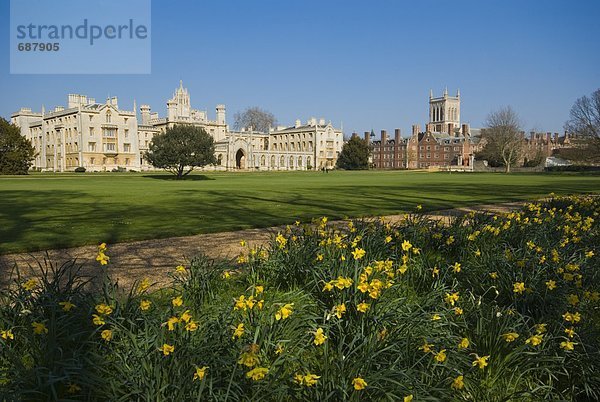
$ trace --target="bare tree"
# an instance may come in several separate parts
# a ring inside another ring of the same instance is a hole
[[[245,128],[267,133],[271,127],[273,127],[277,123],[275,116],[271,113],[256,106],[254,107],[250,107],[241,112],[236,112],[234,116],[234,129],[239,130]]]
[[[490,160],[495,161],[503,165],[506,173],[510,172],[511,166],[515,165],[520,159],[522,155],[524,147],[524,140],[521,131],[519,118],[517,114],[509,105],[489,114],[486,120],[486,127],[482,133],[482,137],[485,142],[483,149],[480,156]]]
[[[574,140],[575,149],[580,148],[580,152],[574,152],[574,154],[579,154],[577,159],[583,159],[589,161],[597,161],[600,157],[600,88],[592,93],[590,97],[584,96],[576,100],[570,111],[570,119],[566,122],[564,127],[567,132],[574,135]]]

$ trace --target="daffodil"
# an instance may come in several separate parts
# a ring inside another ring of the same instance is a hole
[[[62,306],[62,310],[66,312],[69,312],[72,308],[76,307],[74,304],[69,301],[62,301],[64,302],[59,302],[59,305]]]
[[[175,272],[178,273],[184,273],[186,272],[186,268],[182,265],[179,265],[175,268]]]
[[[163,354],[164,356],[168,356],[170,354],[174,352],[175,348],[173,345],[170,345],[166,343],[164,343],[160,350]]]
[[[403,398],[403,402],[412,402],[413,400],[413,395],[411,394],[409,395],[408,395]]]
[[[366,313],[370,306],[370,304],[363,302],[362,302],[358,304],[356,308],[358,309],[356,310],[362,313]]]
[[[103,315],[109,315],[113,312],[113,308],[107,305],[107,304],[102,303],[95,306],[95,310],[96,310],[98,314]]]
[[[464,388],[464,379],[463,375],[459,375],[454,379],[452,383],[451,388],[456,390],[460,390]]]
[[[143,311],[145,311],[149,309],[152,303],[151,301],[147,300],[141,300],[140,303],[140,309]]]
[[[478,366],[479,369],[483,369],[488,365],[488,361],[490,357],[489,355],[480,357],[478,355],[474,355],[476,356],[476,359],[473,361],[472,366]]]
[[[27,291],[31,291],[35,289],[38,285],[37,280],[35,279],[29,279],[20,286]]]
[[[178,297],[173,298],[171,302],[174,307],[179,307],[183,305],[183,300],[181,296],[176,296]]]
[[[412,248],[412,244],[407,240],[404,240],[401,245],[403,251],[408,251]]]
[[[165,324],[167,325],[169,331],[173,331],[175,328],[175,324],[179,323],[180,321],[179,317],[173,316],[169,318]]]
[[[461,272],[461,264],[459,262],[455,262],[455,263],[452,267],[453,272],[457,273]]]
[[[455,304],[459,299],[459,292],[456,292],[452,293],[446,293],[444,298],[445,302],[451,305],[452,306],[456,305]]]
[[[555,281],[553,280],[549,280],[545,282],[546,286],[548,290],[554,290],[557,286]]]
[[[294,303],[288,303],[283,306],[279,309],[275,315],[275,319],[279,321],[279,320],[283,320],[288,318],[293,312],[293,307]]]
[[[33,329],[34,334],[39,334],[37,335],[48,333],[48,330],[45,324],[40,322],[36,322],[34,321],[31,325]]]
[[[362,378],[361,377],[357,377],[353,379],[352,384],[355,390],[359,391],[365,389],[368,385],[366,381]]]
[[[562,316],[565,321],[569,322],[576,323],[580,322],[581,318],[581,316],[579,312],[573,313],[567,312]]]
[[[441,350],[435,354],[434,353],[434,358],[437,362],[442,363],[446,360],[447,356],[446,355],[446,349],[443,349]]]
[[[325,334],[324,336],[324,332],[322,328],[317,328],[315,332],[314,333],[314,338],[313,343],[316,345],[321,345],[326,341],[328,337]]]
[[[526,341],[527,344],[531,344],[533,346],[537,346],[541,344],[543,339],[543,335],[534,335],[529,338]]]
[[[202,381],[204,378],[209,367],[208,366],[205,366],[201,367],[196,367],[195,370],[193,377],[193,380],[198,380]]]
[[[0,338],[1,338],[5,340],[14,340],[14,335],[11,329],[7,329],[9,330],[0,330]]]
[[[575,343],[568,340],[560,343],[560,347],[565,350],[567,351],[571,351],[575,349],[574,348]]]
[[[100,316],[96,314],[93,314],[92,317],[92,321],[94,325],[96,325],[100,326],[105,324],[106,323],[104,319]]]
[[[234,335],[233,333],[232,339],[239,338],[244,334],[245,328],[243,323],[241,323],[237,325],[237,326],[234,330]]]
[[[355,249],[352,253],[353,256],[355,260],[358,260],[364,257],[366,253],[366,252],[364,249],[360,248],[355,248]]]
[[[262,367],[258,367],[253,369],[246,373],[246,377],[255,381],[258,381],[263,379],[268,373],[268,368]]]
[[[346,312],[346,307],[344,303],[334,306],[334,315],[339,319],[343,318],[342,317]]]
[[[458,343],[458,348],[460,349],[464,349],[469,347],[470,343],[469,339],[467,338],[462,338],[459,344]]]
[[[113,334],[112,330],[106,329],[101,332],[101,338],[107,342],[111,340],[113,336]]]
[[[526,290],[524,282],[517,282],[513,284],[513,292],[516,293],[521,294]]]
[[[514,332],[511,332],[503,334],[501,336],[505,341],[509,343],[515,341],[518,337],[519,339],[519,334]]]

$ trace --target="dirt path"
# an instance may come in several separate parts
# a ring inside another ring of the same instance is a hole
[[[38,262],[43,262],[47,254],[51,261],[58,264],[75,259],[83,265],[83,272],[87,275],[95,275],[104,270],[126,287],[130,286],[134,281],[148,276],[153,282],[166,283],[168,279],[167,274],[180,264],[184,264],[194,256],[203,253],[212,258],[233,259],[243,251],[239,241],[244,240],[251,246],[263,244],[274,234],[283,228],[280,227],[267,228],[170,238],[138,241],[125,243],[109,244],[107,253],[110,257],[110,264],[105,268],[101,268],[95,260],[97,253],[97,245],[0,256],[0,286],[6,285],[11,271],[16,264],[26,276],[35,275],[39,271]],[[430,216],[437,219],[447,219],[452,216],[458,216],[474,211],[500,213],[520,208],[525,202],[513,202],[503,204],[483,205],[438,211]],[[405,215],[385,216],[388,222],[397,222],[403,219]]]

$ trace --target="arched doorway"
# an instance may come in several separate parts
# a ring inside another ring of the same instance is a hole
[[[239,149],[236,154],[236,168],[241,169],[246,169],[246,158],[245,154],[242,149]]]

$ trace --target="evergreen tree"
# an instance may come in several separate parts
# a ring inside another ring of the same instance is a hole
[[[0,174],[22,175],[26,175],[31,165],[36,153],[34,148],[29,140],[22,136],[18,127],[10,123],[4,119],[0,117]]]
[[[180,179],[192,172],[194,168],[216,163],[214,141],[212,137],[202,128],[186,125],[177,125],[167,129],[165,133],[155,135],[145,156],[148,161],[155,167],[165,169],[176,175],[176,179]]]
[[[370,150],[368,143],[363,139],[357,136],[352,136],[350,140],[346,143],[344,145],[341,152],[338,157],[337,162],[337,167],[347,170],[361,170],[368,169]]]

